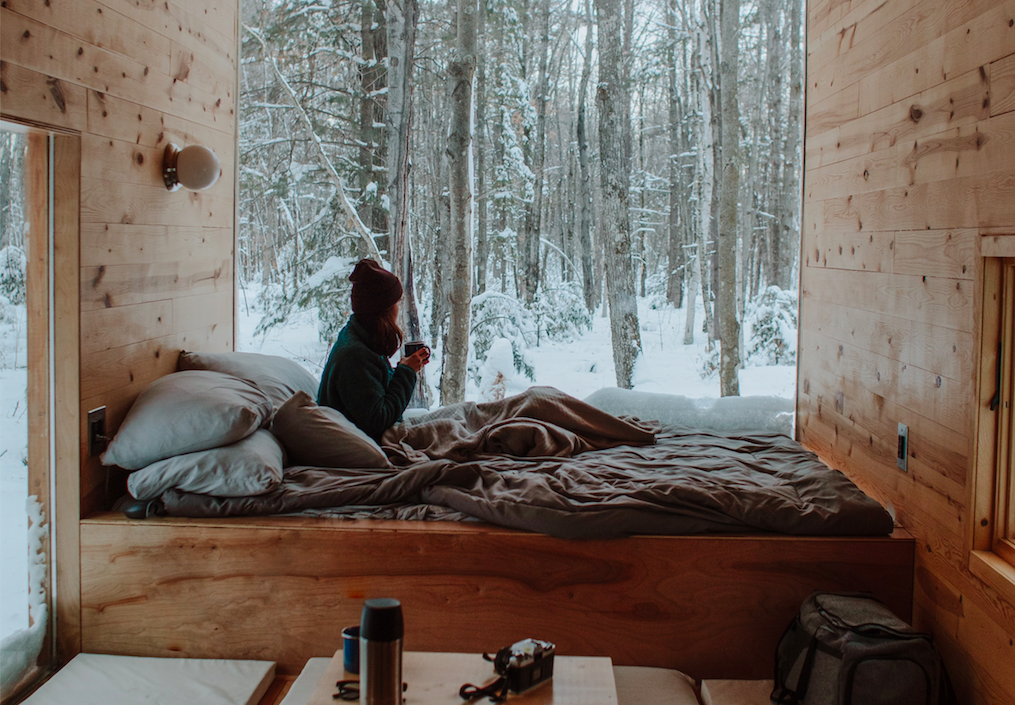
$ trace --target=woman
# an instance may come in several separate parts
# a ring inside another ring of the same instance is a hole
[[[353,314],[338,336],[323,370],[317,403],[335,408],[371,437],[379,441],[383,433],[400,418],[409,401],[416,384],[418,373],[429,360],[429,350],[424,348],[402,358],[393,370],[388,359],[398,351],[402,343],[403,334],[397,324],[398,304],[403,292],[399,279],[372,260],[364,259],[357,263],[349,278],[352,283],[351,303]]]

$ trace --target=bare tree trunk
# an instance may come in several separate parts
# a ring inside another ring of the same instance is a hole
[[[740,326],[737,318],[736,303],[737,289],[736,285],[738,205],[740,178],[740,156],[739,151],[740,129],[738,97],[738,37],[740,0],[720,0],[721,41],[722,45],[720,62],[722,101],[722,113],[721,117],[723,136],[722,161],[722,184],[717,248],[718,252],[719,272],[717,299],[717,316],[719,324],[720,352],[720,380],[722,396],[739,396],[738,371],[741,365],[739,348]]]
[[[703,301],[703,309],[710,350],[715,330],[709,291],[707,284],[711,273],[710,264],[711,258],[707,245],[710,238],[713,219],[714,165],[713,114],[711,110],[713,89],[710,83],[711,75],[710,62],[705,58],[708,51],[704,28],[698,28],[698,57],[701,64],[699,74],[699,99],[701,115],[698,139],[698,219],[696,256],[694,262],[697,273],[697,284],[700,289]]]
[[[621,45],[621,15],[620,0],[597,0],[600,47],[599,78],[597,97],[600,142],[602,205],[600,229],[606,248],[606,273],[617,386],[631,389],[635,363],[641,351],[640,332],[635,295],[628,214],[629,196],[624,170],[624,146],[621,113],[624,108],[624,92],[620,82],[622,58]]]
[[[486,290],[487,267],[489,255],[488,230],[488,195],[486,165],[487,142],[486,137],[486,114],[487,102],[486,79],[486,26],[487,0],[480,0],[478,39],[479,47],[477,65],[476,90],[476,117],[475,136],[476,182],[477,194],[476,205],[477,215],[476,254],[475,258],[476,274],[475,286],[477,294],[482,293]]]
[[[695,304],[699,287],[700,275],[701,269],[698,265],[698,258],[696,254],[690,262],[690,276],[687,286],[687,294],[685,298],[685,324],[683,342],[684,345],[693,345],[694,341],[694,330],[696,309]]]
[[[581,80],[578,92],[578,106],[576,131],[580,177],[579,190],[579,228],[578,237],[581,250],[581,259],[584,301],[587,309],[591,312],[596,309],[600,293],[595,285],[591,228],[593,204],[591,170],[589,162],[589,146],[586,130],[586,95],[591,72],[593,43],[591,0],[586,0],[585,6],[587,15],[586,36]]]
[[[538,288],[540,268],[540,241],[542,221],[543,191],[545,152],[546,97],[548,81],[547,72],[549,45],[549,0],[539,0],[540,16],[540,34],[537,85],[535,98],[537,119],[535,140],[532,146],[533,200],[527,204],[520,243],[519,262],[521,269],[519,274],[520,294],[526,303],[532,303]]]
[[[667,70],[668,128],[670,154],[668,163],[669,191],[669,211],[667,223],[668,251],[667,299],[678,309],[683,305],[683,296],[685,261],[680,227],[681,205],[681,175],[679,155],[682,151],[680,126],[681,116],[677,86],[676,46],[677,42],[675,0],[667,0],[666,9],[667,39],[667,53],[666,60]]]
[[[475,72],[478,20],[478,0],[458,0],[456,43],[453,58],[448,67],[448,74],[452,87],[450,131],[448,138],[451,244],[453,255],[450,292],[451,314],[447,343],[444,348],[444,367],[441,384],[442,405],[464,401],[470,326],[473,220],[472,214],[473,194],[471,155],[473,104],[473,81]]]
[[[802,90],[802,77],[803,63],[801,53],[801,6],[799,0],[793,0],[786,9],[790,16],[790,84],[789,115],[786,126],[787,136],[784,154],[785,158],[782,213],[783,218],[780,251],[783,256],[780,267],[777,285],[784,289],[795,288],[792,273],[800,251],[800,226],[802,215],[800,211],[800,174],[803,167],[801,149],[801,116],[803,103]]]
[[[360,82],[359,158],[360,218],[372,232],[382,233],[380,249],[389,251],[387,213],[382,204],[387,184],[382,169],[386,167],[385,130],[377,126],[385,123],[384,109],[377,97],[386,93],[387,79],[385,67],[387,52],[385,17],[382,7],[373,0],[362,0],[361,13],[361,53],[362,61],[359,66]]]
[[[410,130],[412,119],[412,75],[415,57],[415,39],[419,8],[416,0],[387,0],[386,6],[388,63],[387,80],[388,85],[386,119],[387,175],[389,250],[393,272],[403,283],[404,292],[400,315],[400,324],[410,340],[422,340],[422,335],[416,292],[416,284],[413,263],[413,244],[410,238],[409,215]],[[412,408],[429,407],[429,392],[424,369],[419,376],[417,387],[410,402]]]

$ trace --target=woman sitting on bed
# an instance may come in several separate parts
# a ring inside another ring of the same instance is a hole
[[[384,432],[400,418],[409,401],[416,384],[418,373],[429,360],[429,350],[424,348],[400,360],[393,370],[388,359],[400,349],[403,334],[397,324],[398,306],[403,290],[399,279],[372,260],[364,259],[357,263],[349,278],[352,283],[351,304],[353,314],[338,336],[323,370],[317,403],[335,408],[371,437],[378,441]]]

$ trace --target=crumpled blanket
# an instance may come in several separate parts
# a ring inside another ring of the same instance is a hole
[[[633,534],[692,534],[712,532],[776,532],[800,535],[886,535],[894,529],[891,516],[840,472],[832,470],[790,438],[774,433],[715,433],[614,417],[552,388],[534,388],[524,394],[491,404],[456,404],[389,429],[382,441],[395,469],[357,469],[287,468],[281,486],[264,495],[236,498],[215,498],[170,490],[162,496],[169,515],[200,517],[272,514],[350,505],[390,506],[407,503],[437,504],[491,523],[568,538],[610,538]]]
[[[440,459],[463,462],[495,456],[531,457],[571,457],[592,450],[601,450],[622,445],[646,445],[655,443],[654,428],[635,419],[614,417],[552,387],[532,387],[524,393],[495,402],[483,403],[466,402],[448,406],[392,427],[382,437],[382,446],[391,461],[397,465]]]

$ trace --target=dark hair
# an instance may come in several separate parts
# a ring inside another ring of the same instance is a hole
[[[367,332],[367,344],[370,349],[386,358],[395,354],[401,346],[404,335],[397,322],[397,305],[391,305],[380,313],[372,314],[356,313],[356,317]]]

